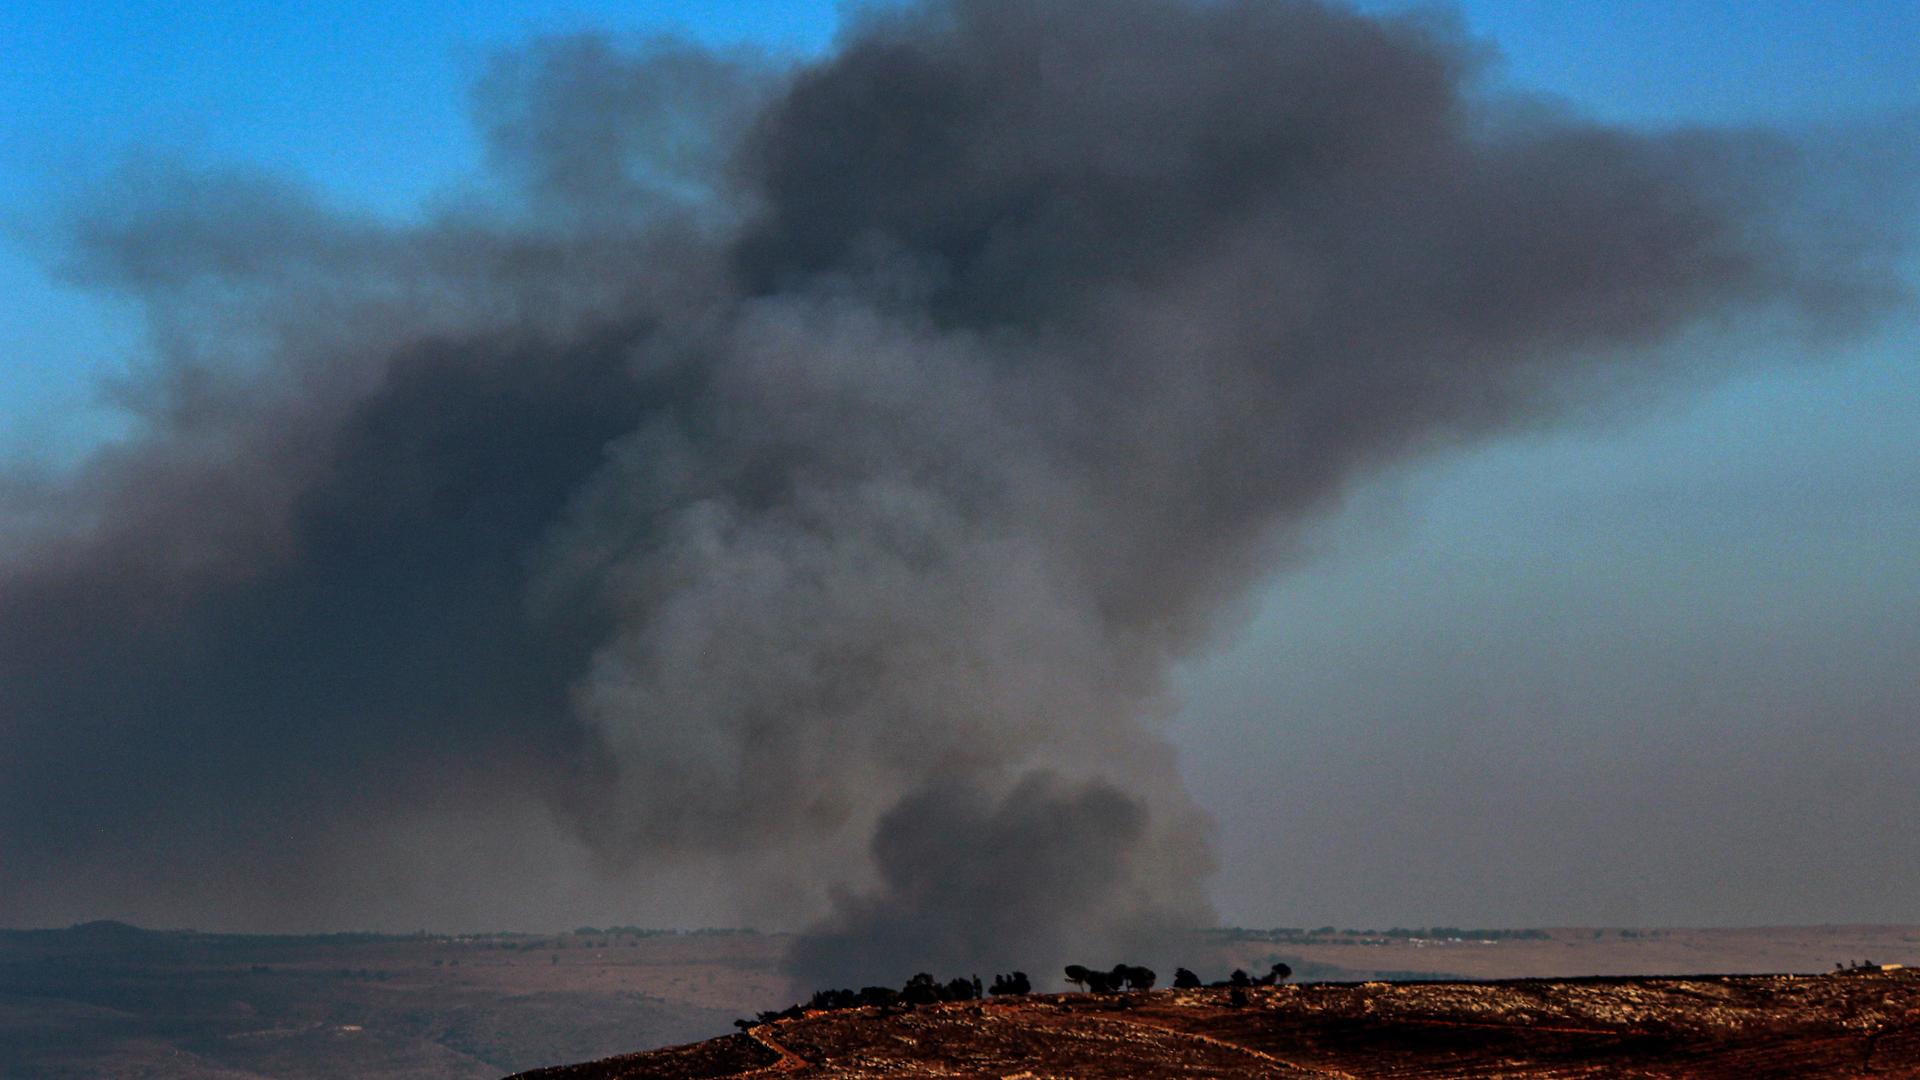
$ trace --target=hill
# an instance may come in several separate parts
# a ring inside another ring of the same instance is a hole
[[[1920,1074],[1920,974],[1901,970],[1818,975],[1631,977],[1463,982],[1320,984],[1251,989],[1237,1006],[1229,989],[1045,995],[901,1008],[868,1007],[812,1013],[703,1043],[518,1074],[513,1080],[705,1080],[751,1076],[863,1078],[912,1076],[1079,1077],[1601,1077],[1798,1077]]]
[[[97,921],[63,929],[0,930],[0,1076],[8,1080],[324,1080],[492,1080],[518,1070],[656,1048],[729,1033],[733,1019],[806,997],[780,966],[790,939],[779,934],[582,927],[567,933],[249,935],[148,929]],[[1733,929],[1560,928],[1540,930],[1272,928],[1204,930],[1179,947],[1179,960],[1214,978],[1236,967],[1262,972],[1275,961],[1291,964],[1296,982],[1426,981],[1649,975],[1677,971],[1816,973],[1862,957],[1920,963],[1920,925]],[[1036,989],[1064,989],[1057,972],[1036,972]]]
[[[792,992],[777,970],[780,941],[756,934],[651,932],[629,927],[562,934],[412,935],[372,934],[248,935],[149,930],[110,921],[54,930],[0,930],[0,1078],[7,1080],[324,1080],[492,1080],[515,1070],[707,1037],[725,1031],[742,1010]]]

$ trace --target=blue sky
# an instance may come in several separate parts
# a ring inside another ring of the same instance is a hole
[[[1910,778],[1920,759],[1912,672],[1920,653],[1920,334],[1909,311],[1869,341],[1816,351],[1784,342],[1735,381],[1648,407],[1406,466],[1361,489],[1313,538],[1319,557],[1274,578],[1225,652],[1187,665],[1175,733],[1199,796],[1221,819],[1223,916],[1245,924],[1920,921],[1920,911],[1872,888],[1878,868],[1920,858],[1910,840],[1863,841],[1920,811]],[[829,5],[797,2],[626,4],[591,2],[73,4],[14,0],[0,14],[0,453],[62,462],[114,429],[93,386],[141,355],[139,313],[123,301],[64,282],[56,271],[61,206],[120,163],[145,156],[271,170],[312,185],[330,201],[394,218],[417,214],[474,170],[478,146],[465,121],[467,86],[491,52],[540,34],[591,29],[684,35],[802,54],[828,47],[837,21]],[[1486,2],[1451,9],[1504,57],[1495,77],[1622,125],[1777,125],[1799,134],[1920,114],[1920,5],[1908,0],[1681,0]],[[1846,794],[1798,817],[1751,793],[1781,783]],[[1841,680],[1858,708],[1836,717],[1799,690]],[[1828,886],[1769,891],[1770,876],[1823,865]],[[1580,798],[1594,785],[1612,794],[1602,808]]]
[[[466,121],[467,88],[490,54],[534,35],[594,30],[633,34],[672,32],[717,45],[744,44],[799,55],[828,47],[840,17],[832,4],[780,0],[664,4],[517,0],[379,5],[309,2],[264,5],[225,0],[189,5],[143,1],[93,5],[17,0],[0,12],[0,157],[0,389],[0,448],[68,456],[111,425],[92,404],[95,377],[139,352],[137,312],[62,282],[53,271],[58,209],[80,188],[129,158],[158,156],[196,163],[251,166],[298,178],[335,201],[390,216],[409,216],[473,171],[479,147]],[[1470,2],[1450,11],[1501,53],[1500,80],[1555,95],[1601,118],[1632,124],[1826,124],[1920,106],[1920,5],[1894,0],[1749,2]],[[1377,11],[1421,7],[1396,0],[1369,0]]]

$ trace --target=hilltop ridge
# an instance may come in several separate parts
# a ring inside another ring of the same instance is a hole
[[[1250,989],[1239,1006],[1227,987],[1112,994],[1051,994],[902,1008],[865,1007],[812,1012],[707,1042],[518,1074],[510,1080],[709,1080],[753,1076],[865,1078],[913,1076],[1080,1077],[1486,1077],[1731,1077],[1920,1076],[1920,973],[1903,969],[1808,975],[1620,977],[1485,982],[1327,983]]]

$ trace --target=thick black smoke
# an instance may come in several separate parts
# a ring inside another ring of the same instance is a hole
[[[1544,418],[1590,395],[1672,374],[1662,342],[1745,315],[1843,329],[1877,302],[1845,237],[1786,223],[1790,154],[1754,136],[1626,133],[1476,90],[1477,51],[1431,23],[1371,19],[1319,3],[949,0],[870,18],[829,57],[797,69],[668,45],[627,52],[593,39],[552,42],[501,62],[479,95],[495,185],[418,227],[359,221],[261,178],[135,175],[86,220],[78,270],[147,304],[160,362],[122,392],[145,429],[62,482],[13,482],[0,577],[0,912],[31,921],[94,903],[122,912],[206,910],[227,923],[356,921],[344,868],[387,854],[396,889],[417,891],[402,849],[509,806],[564,820],[611,880],[713,873],[759,918],[822,919],[795,952],[798,971],[840,981],[1103,958],[1206,915],[1207,832],[1158,734],[1167,673],[1283,551],[1288,531],[1364,470],[1434,445]],[[472,867],[469,888],[514,865]]]

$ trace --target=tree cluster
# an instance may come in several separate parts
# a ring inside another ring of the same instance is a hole
[[[987,992],[992,996],[1021,995],[1030,993],[1032,989],[1028,976],[1023,971],[1015,971],[1007,975],[996,974]]]
[[[1120,964],[1107,971],[1094,970],[1081,965],[1070,965],[1065,968],[1065,977],[1075,985],[1096,993],[1108,993],[1129,990],[1150,990],[1156,983],[1156,974],[1149,968]],[[1172,985],[1176,989],[1196,989],[1205,986],[1240,989],[1275,985],[1291,976],[1292,968],[1284,963],[1275,963],[1266,974],[1254,978],[1242,969],[1235,969],[1227,979],[1206,985],[1191,969],[1177,967]]]
[[[1215,988],[1232,988],[1238,990],[1256,986],[1272,986],[1290,977],[1292,973],[1291,967],[1284,963],[1274,963],[1266,975],[1253,977],[1241,969],[1235,969],[1226,980],[1206,984],[1192,971],[1183,967],[1176,969],[1173,985],[1174,989],[1197,989],[1209,985]]]
[[[1128,990],[1150,990],[1158,977],[1151,969],[1122,963],[1106,971],[1090,969],[1082,965],[1068,965],[1064,970],[1066,978],[1077,986],[1082,986],[1093,993],[1107,993]]]
[[[990,985],[983,986],[980,977],[956,977],[942,983],[926,972],[916,974],[899,989],[874,985],[859,989],[826,989],[815,991],[807,1002],[794,1004],[783,1010],[759,1012],[754,1020],[738,1019],[734,1025],[742,1030],[784,1019],[796,1019],[812,1012],[872,1006],[886,1009],[1032,993],[1032,985],[1027,973],[1018,970],[1004,974],[996,973]],[[1123,963],[1102,971],[1075,964],[1064,967],[1065,977],[1078,987],[1097,993],[1152,990],[1158,978],[1151,968]],[[1244,988],[1270,986],[1292,975],[1290,966],[1276,962],[1267,974],[1256,978],[1237,968],[1227,980],[1205,985],[1190,969],[1178,968],[1172,985],[1178,990],[1208,986],[1233,989],[1236,1004],[1245,1004]]]
[[[929,973],[917,973],[898,990],[883,986],[868,986],[857,991],[850,989],[827,989],[815,991],[806,1003],[797,1003],[783,1010],[759,1012],[753,1020],[736,1020],[734,1025],[742,1030],[778,1020],[799,1018],[808,1012],[871,1006],[886,1008],[926,1005],[944,1002],[977,1000],[985,996],[1019,995],[1031,992],[1031,983],[1025,972],[1015,971],[1007,974],[996,974],[990,987],[984,987],[979,977],[956,977],[942,983]]]
[[[1252,986],[1273,986],[1289,977],[1292,973],[1291,966],[1284,963],[1274,963],[1267,974],[1257,977],[1251,977],[1243,970],[1235,968],[1227,981],[1212,984],[1217,987],[1228,986],[1236,988],[1244,988]]]

